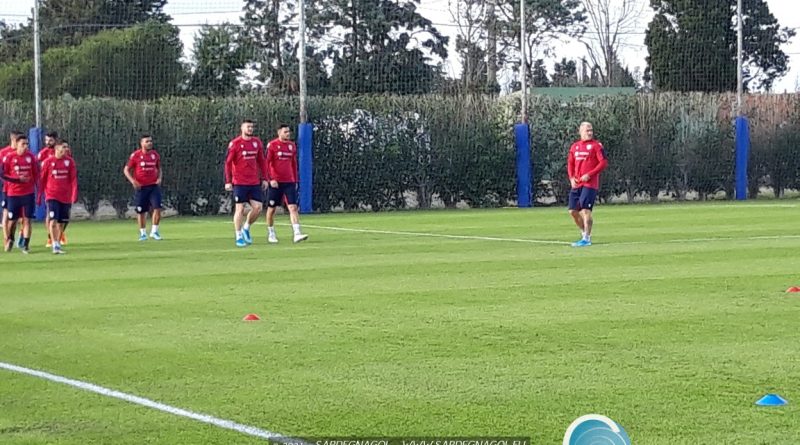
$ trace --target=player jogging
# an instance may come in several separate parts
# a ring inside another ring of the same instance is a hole
[[[580,140],[572,144],[568,156],[567,169],[571,187],[568,206],[570,214],[581,231],[581,239],[572,244],[573,247],[580,247],[591,246],[591,237],[593,222],[592,211],[600,182],[600,174],[608,165],[606,153],[602,144],[593,138],[593,128],[591,123],[583,122],[580,126]]]
[[[250,227],[258,218],[261,212],[263,204],[263,190],[267,185],[267,171],[263,143],[259,138],[254,136],[254,123],[250,120],[244,120],[240,127],[241,134],[229,143],[224,166],[225,184],[225,191],[233,191],[233,200],[235,205],[233,218],[237,247],[245,247],[252,244],[252,237],[250,233]],[[250,204],[250,211],[245,218],[244,210],[246,204]]]
[[[64,254],[61,245],[61,235],[70,218],[71,206],[77,199],[77,170],[74,160],[68,155],[69,145],[68,141],[59,141],[55,147],[54,155],[45,160],[42,164],[38,202],[40,205],[43,194],[47,205],[47,211],[50,224],[48,228],[52,241],[52,250],[54,254]]]
[[[50,132],[45,135],[44,142],[44,146],[37,154],[37,160],[39,163],[40,171],[44,162],[55,154],[55,149],[57,141],[59,137],[56,132]],[[52,247],[49,211],[45,215],[45,226],[47,233],[47,238],[46,247]],[[61,238],[60,242],[65,245],[65,240]]]
[[[4,240],[8,239],[8,235],[6,231],[7,212],[6,208],[7,204],[6,195],[6,189],[7,185],[5,181],[0,178],[0,207],[2,207],[2,225]],[[4,157],[15,152],[17,138],[24,134],[15,130],[10,133],[10,145],[0,149],[0,170],[2,167],[2,162]]]
[[[21,135],[16,139],[15,151],[3,157],[1,168],[3,178],[6,182],[7,200],[7,216],[5,224],[5,251],[9,251],[13,248],[15,231],[18,219],[22,219],[23,235],[23,242],[20,248],[23,253],[28,254],[31,235],[31,225],[30,218],[34,216],[35,202],[35,189],[38,178],[38,164],[34,156],[29,150],[28,137]]]
[[[268,193],[268,207],[266,217],[268,228],[268,243],[277,243],[278,241],[274,227],[274,217],[276,206],[281,205],[284,198],[288,208],[293,231],[293,242],[297,243],[307,239],[308,235],[302,234],[299,219],[299,215],[297,203],[298,168],[297,155],[297,148],[294,142],[290,139],[291,131],[288,125],[282,123],[277,130],[278,137],[268,143],[266,160],[270,179]]]
[[[147,241],[146,218],[148,212],[152,213],[152,221],[150,237],[156,240],[162,240],[159,230],[159,225],[161,217],[162,199],[161,187],[162,179],[162,172],[159,154],[153,148],[153,138],[149,135],[141,135],[140,140],[140,147],[129,156],[129,160],[122,171],[135,190],[134,204],[137,214],[137,220],[140,232],[139,241]]]

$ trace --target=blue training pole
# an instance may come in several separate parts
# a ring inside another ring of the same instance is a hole
[[[748,119],[744,116],[736,117],[735,126],[735,144],[736,148],[735,165],[735,196],[736,200],[746,200],[748,189],[748,166],[750,147],[750,135]]]
[[[304,123],[299,125],[298,130],[298,139],[297,143],[298,147],[299,182],[299,211],[304,214],[313,212],[313,155],[312,151],[313,139],[313,126],[309,123]]]
[[[520,123],[515,125],[514,132],[515,136],[516,154],[517,188],[518,195],[517,198],[519,208],[525,208],[532,207],[532,192],[531,155],[529,125],[526,123]]]
[[[33,127],[29,131],[28,137],[29,139],[29,148],[34,157],[36,156],[43,146],[43,139],[44,129],[42,128]],[[38,221],[44,221],[46,214],[46,205],[43,203],[37,206],[35,212],[35,219]]]

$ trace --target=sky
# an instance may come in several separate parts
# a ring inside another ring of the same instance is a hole
[[[173,23],[181,28],[181,37],[187,50],[191,48],[194,37],[201,24],[218,24],[224,22],[239,23],[243,0],[168,0],[165,12],[173,17]],[[452,76],[458,75],[461,66],[455,55],[455,39],[457,32],[449,5],[449,0],[421,0],[419,8],[420,13],[433,22],[441,33],[450,37],[450,54],[446,71]],[[621,56],[623,63],[633,71],[637,68],[644,71],[645,65],[646,48],[644,44],[644,32],[653,12],[646,6],[649,0],[636,0],[641,2],[643,12],[635,31],[626,36],[621,48]],[[779,92],[800,90],[800,36],[797,36],[781,48],[789,55],[789,70],[786,76],[778,80],[774,87],[774,91]],[[797,28],[800,35],[800,18],[798,0],[766,0],[767,4],[782,26]],[[25,22],[30,15],[34,0],[0,0],[0,19],[10,23]],[[586,55],[585,46],[579,42],[566,39],[553,45],[558,58],[564,57],[578,59]],[[548,65],[552,66],[553,60],[549,60]]]

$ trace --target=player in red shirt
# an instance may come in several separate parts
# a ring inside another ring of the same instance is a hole
[[[267,173],[263,143],[259,138],[254,136],[254,123],[249,120],[244,120],[240,128],[241,134],[230,142],[224,166],[225,184],[225,190],[233,192],[235,207],[233,219],[236,237],[236,246],[243,247],[252,244],[252,238],[250,232],[250,227],[258,218],[261,212],[263,204],[263,190],[267,185]],[[244,209],[247,202],[251,209],[245,220]]]
[[[581,230],[581,239],[573,244],[573,247],[591,246],[591,235],[593,223],[592,211],[600,182],[600,174],[608,165],[607,155],[602,144],[593,137],[593,128],[591,123],[583,122],[580,126],[580,139],[571,146],[568,157],[567,167],[571,188],[569,196],[569,211],[576,224]]]
[[[43,162],[41,171],[38,203],[41,204],[42,194],[45,197],[50,224],[48,228],[52,240],[56,240],[52,244],[53,254],[64,254],[61,245],[61,235],[70,218],[71,205],[76,202],[78,187],[76,166],[74,160],[68,155],[69,145],[68,141],[59,141],[55,147],[54,155]]]
[[[5,242],[5,251],[10,251],[13,247],[17,220],[22,219],[23,235],[23,243],[20,250],[27,254],[29,250],[31,231],[30,218],[34,215],[35,205],[35,189],[39,177],[38,172],[38,164],[34,156],[29,150],[28,138],[22,135],[17,138],[15,151],[3,157],[1,167],[2,175],[6,185],[7,199],[7,216],[5,226],[6,237]]]
[[[305,240],[309,237],[301,232],[297,202],[298,171],[297,150],[296,144],[290,139],[291,133],[290,127],[282,123],[278,128],[278,137],[268,143],[267,150],[266,162],[270,180],[268,192],[268,207],[266,217],[268,228],[268,243],[278,243],[274,227],[274,216],[276,208],[285,199],[290,215],[293,231],[293,242],[297,243]]]
[[[43,162],[55,154],[55,148],[59,135],[55,132],[50,132],[45,135],[44,142],[44,146],[37,154],[37,160],[41,169]],[[47,237],[46,247],[52,247],[52,244],[50,228],[50,221],[49,212],[46,212],[45,223],[45,227],[47,231]]]
[[[159,230],[159,225],[161,217],[162,199],[161,187],[162,179],[162,171],[159,154],[153,148],[153,138],[149,135],[141,135],[140,140],[140,147],[129,156],[129,160],[122,171],[135,190],[134,205],[136,209],[138,223],[140,231],[139,241],[147,241],[146,218],[148,211],[152,213],[152,221],[150,237],[156,240],[162,240]]]
[[[4,240],[8,238],[6,231],[7,212],[6,207],[7,202],[6,197],[6,184],[4,180],[0,179],[0,205],[2,208],[2,224]],[[17,138],[24,134],[15,130],[10,133],[10,145],[0,149],[0,166],[2,166],[2,161],[5,156],[12,153],[16,150],[16,144]]]

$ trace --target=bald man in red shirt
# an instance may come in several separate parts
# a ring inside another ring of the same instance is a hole
[[[571,188],[569,196],[569,212],[581,232],[581,239],[572,244],[573,247],[582,247],[591,246],[591,235],[593,223],[592,211],[600,183],[600,174],[608,165],[606,151],[602,144],[594,138],[592,123],[584,122],[580,126],[580,140],[572,144],[568,157],[567,167]]]

